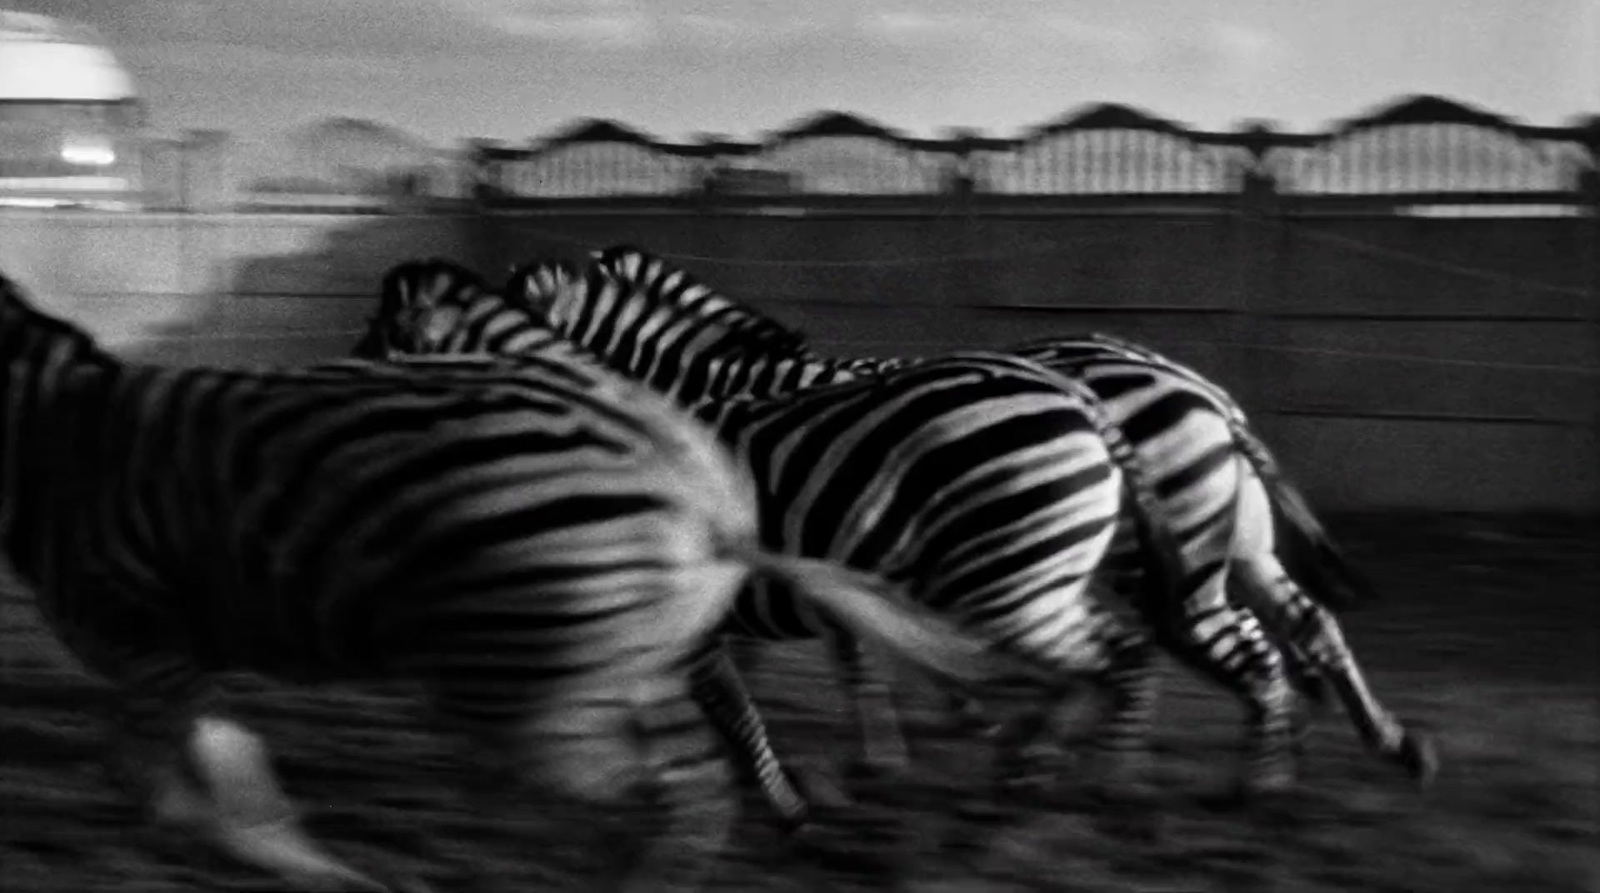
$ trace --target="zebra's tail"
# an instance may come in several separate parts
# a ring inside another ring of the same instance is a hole
[[[1289,574],[1306,587],[1327,607],[1337,610],[1348,610],[1377,602],[1381,596],[1370,579],[1356,567],[1316,517],[1304,495],[1282,472],[1274,456],[1241,419],[1229,413],[1228,422],[1235,441],[1268,491],[1276,521],[1279,556]]]
[[[953,623],[914,603],[891,596],[887,582],[828,561],[774,553],[754,546],[730,545],[725,548],[731,558],[744,564],[753,573],[779,579],[801,597],[813,602],[858,638],[875,642],[935,677],[972,691],[1003,681],[1029,675],[1028,668],[958,629]]]

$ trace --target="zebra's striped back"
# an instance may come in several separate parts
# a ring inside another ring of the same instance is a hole
[[[613,369],[644,383],[683,406],[728,397],[781,395],[820,385],[852,380],[873,371],[847,361],[831,361],[813,357],[772,356],[764,352],[763,342],[747,343],[743,328],[722,326],[718,318],[704,319],[690,314],[672,302],[662,302],[594,262],[581,270],[566,261],[545,261],[524,264],[515,269],[506,288],[507,299],[523,305],[536,325],[548,326],[592,353]]]
[[[736,336],[742,350],[776,356],[805,354],[808,340],[804,334],[709,288],[677,266],[629,244],[619,244],[591,253],[592,263],[637,288],[650,305],[668,307],[679,317],[698,320],[709,326]]]

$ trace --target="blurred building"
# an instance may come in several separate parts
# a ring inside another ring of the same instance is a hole
[[[309,122],[284,133],[265,145],[239,146],[239,166],[245,206],[256,209],[290,210],[296,208],[368,210],[379,208],[401,208],[459,194],[460,167],[455,157],[398,129],[369,120],[336,115]]]
[[[140,195],[140,129],[144,112],[127,71],[119,64],[97,31],[85,25],[35,14],[0,10],[0,205],[56,207],[67,206],[133,206]]]

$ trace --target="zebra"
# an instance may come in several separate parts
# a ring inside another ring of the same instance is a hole
[[[113,686],[117,730],[108,747],[107,766],[154,822],[205,835],[233,855],[302,889],[389,890],[389,885],[329,854],[308,836],[270,770],[262,740],[216,705],[220,674],[246,670],[292,684],[404,678],[421,684],[439,717],[490,767],[568,797],[610,802],[647,785],[667,816],[667,829],[643,847],[624,889],[696,888],[738,813],[725,748],[691,695],[689,676],[748,577],[773,578],[849,628],[949,681],[976,684],[996,673],[985,648],[863,574],[761,548],[753,484],[709,431],[672,404],[569,350],[532,351],[516,358],[438,357],[386,364],[347,360],[299,369],[176,369],[119,360],[78,327],[39,310],[16,283],[0,274],[0,547],[51,631],[84,667]]]
[[[407,260],[391,267],[382,277],[377,311],[367,319],[367,328],[352,350],[353,358],[413,363],[423,359],[464,354],[485,354],[509,359],[551,351],[577,356],[581,350],[548,327],[533,325],[525,308],[509,304],[470,269],[440,257]],[[776,759],[763,721],[728,654],[720,647],[692,666],[693,694],[720,732],[745,756],[739,766],[751,772],[788,832],[797,832],[810,821],[810,803],[796,787],[798,781]],[[770,342],[774,348],[791,349],[801,346],[797,341]]]
[[[882,576],[1024,667],[1022,674],[1043,685],[1040,707],[999,725],[995,769],[999,783],[1026,773],[1032,756],[1024,746],[1086,675],[1101,683],[1110,700],[1097,741],[1104,768],[1103,794],[1135,789],[1152,701],[1153,659],[1148,638],[1102,607],[1088,589],[1123,509],[1124,477],[1138,477],[1120,440],[1070,382],[1026,360],[968,351],[895,374],[816,388],[777,399],[699,400],[707,385],[730,371],[717,364],[688,363],[673,397],[710,424],[757,480],[764,543],[791,553],[834,560]],[[409,301],[387,291],[361,343],[367,356],[483,349],[482,333],[510,331],[508,321],[519,313],[524,327],[546,328],[526,307],[485,289],[465,270],[453,290],[416,289]],[[903,748],[883,684],[864,672],[858,641],[839,633],[825,615],[797,602],[778,585],[742,592],[726,632],[756,639],[823,639],[849,687],[868,765],[905,756],[877,753],[886,718],[891,740]],[[738,744],[742,758],[775,761],[763,733],[752,726]],[[556,262],[527,275],[576,276],[572,266]],[[911,434],[885,436],[896,425]],[[784,780],[757,772],[765,784]]]
[[[1154,486],[1157,513],[1179,533],[1182,583],[1177,589],[1136,586],[1138,538],[1125,528],[1115,541],[1106,577],[1122,580],[1121,590],[1137,593],[1141,614],[1171,652],[1235,693],[1252,715],[1252,769],[1240,794],[1281,791],[1293,785],[1302,734],[1290,679],[1316,699],[1326,676],[1367,746],[1425,785],[1438,769],[1431,737],[1402,723],[1375,697],[1334,616],[1301,589],[1294,577],[1311,581],[1329,604],[1352,605],[1372,600],[1374,590],[1339,551],[1228,392],[1189,368],[1121,339],[1098,334],[1085,337],[1036,339],[1005,351],[1045,365],[1088,387],[1100,401],[1112,425],[1124,433]],[[757,333],[736,344],[719,341],[724,352],[743,352],[742,377],[724,376],[722,393],[776,394],[811,381],[900,371],[923,360],[824,359],[803,346],[804,335],[705,286],[686,271],[631,245],[617,245],[593,254],[592,263],[630,289],[590,289],[585,293],[522,281],[535,306],[591,339],[636,351],[629,361],[653,386],[672,375],[670,364],[687,362],[662,345],[652,356],[641,346],[653,340],[640,321],[665,316],[675,331],[705,330],[700,341]],[[1277,556],[1280,539],[1273,509],[1282,521],[1282,541],[1296,575],[1288,574]],[[1291,659],[1283,662],[1257,617],[1265,619]],[[970,716],[975,708],[969,702],[958,708]]]

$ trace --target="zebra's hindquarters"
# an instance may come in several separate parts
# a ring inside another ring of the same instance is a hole
[[[511,772],[519,782],[571,799],[610,804],[646,789],[666,811],[666,831],[651,841],[629,875],[629,889],[692,888],[714,862],[738,814],[724,742],[691,696],[690,665],[707,645],[749,572],[742,561],[723,555],[726,538],[753,536],[753,508],[738,503],[749,494],[727,468],[716,470],[717,454],[692,451],[606,480],[588,480],[562,504],[563,518],[525,537],[508,537],[466,552],[428,577],[414,575],[410,583],[429,587],[422,610],[405,625],[403,673],[418,677],[433,690],[441,716],[469,736],[479,753]]]

